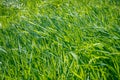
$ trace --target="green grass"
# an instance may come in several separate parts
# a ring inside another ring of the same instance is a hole
[[[0,80],[120,80],[120,1],[118,0],[60,0],[13,0],[5,1],[7,0],[2,0],[0,4]]]

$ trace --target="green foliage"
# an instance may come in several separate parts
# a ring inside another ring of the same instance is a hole
[[[120,60],[119,62],[120,56],[120,0],[9,0],[5,0],[0,2],[0,80],[119,80],[120,78]]]

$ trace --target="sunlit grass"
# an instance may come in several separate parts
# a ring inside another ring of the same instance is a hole
[[[119,62],[120,56],[120,1],[110,0],[86,0],[88,1],[80,0],[43,0],[45,1],[37,0],[33,1],[29,0],[25,1],[21,0],[10,2],[13,0],[7,2],[3,1],[0,4],[0,80],[58,80],[120,80],[120,60]]]

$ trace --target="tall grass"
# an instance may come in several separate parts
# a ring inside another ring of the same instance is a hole
[[[120,60],[119,62],[120,56],[120,1],[118,0],[63,0],[12,0],[8,1],[3,0],[0,4],[0,80],[120,80]]]

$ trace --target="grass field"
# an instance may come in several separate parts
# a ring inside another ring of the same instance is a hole
[[[0,7],[0,80],[120,80],[120,0],[1,0]]]

